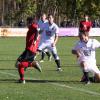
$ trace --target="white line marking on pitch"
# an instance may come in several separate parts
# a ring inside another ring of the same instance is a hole
[[[73,90],[82,92],[87,93],[91,95],[100,96],[100,93],[88,90],[81,88],[73,87],[68,85],[62,84],[57,83],[53,82],[52,83],[48,82],[49,84],[61,87],[68,88]],[[19,77],[18,75],[10,73],[4,72],[2,72],[0,71],[1,74],[10,75],[10,76]],[[32,79],[34,78],[30,78],[28,79]],[[28,78],[27,76],[26,78]],[[38,80],[39,80],[39,79],[38,78]]]
[[[62,87],[68,88],[74,90],[79,91],[90,94],[95,95],[96,95],[100,96],[100,93],[96,92],[95,92],[81,88],[74,87],[63,84],[55,83],[50,83],[57,86]]]
[[[9,75],[14,77],[18,77],[18,75],[10,73],[9,73],[2,71],[3,72],[0,71],[1,74],[4,74]]]

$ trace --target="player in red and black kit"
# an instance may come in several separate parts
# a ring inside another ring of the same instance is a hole
[[[41,68],[38,62],[34,60],[36,59],[35,58],[36,54],[39,41],[39,37],[38,26],[35,21],[36,20],[32,20],[34,19],[30,17],[28,19],[27,17],[28,29],[27,35],[26,38],[26,47],[24,51],[18,58],[16,64],[16,68],[17,66],[20,77],[19,82],[21,83],[25,83],[24,74],[24,70],[29,67],[33,67],[37,69],[37,70],[41,72]]]
[[[83,33],[81,32],[86,32],[87,34],[88,36],[89,34],[90,28],[92,27],[92,23],[93,22],[89,21],[89,16],[88,15],[84,15],[85,20],[80,21],[79,30],[79,34]]]

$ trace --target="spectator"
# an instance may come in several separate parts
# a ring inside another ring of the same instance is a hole
[[[66,27],[67,23],[67,18],[65,16],[63,20],[61,23],[61,27]]]
[[[25,27],[25,23],[23,19],[20,21],[19,20],[18,26],[21,27]]]
[[[84,15],[84,20],[80,21],[79,28],[79,34],[80,34],[84,31],[89,35],[90,28],[92,27],[92,23],[89,19],[89,16],[88,15]]]

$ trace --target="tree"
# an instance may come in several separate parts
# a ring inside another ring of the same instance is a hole
[[[64,18],[63,17],[67,16],[68,18],[73,19],[80,18],[81,15],[87,13],[91,16],[92,19],[94,19],[100,16],[100,12],[99,14],[100,8],[100,0],[0,0],[1,1],[3,6],[1,6],[2,11],[1,12],[1,17],[2,23],[5,23],[11,25],[11,23],[13,23],[18,22],[22,17],[25,21],[28,16],[30,16],[37,15],[38,19],[40,17],[41,13],[45,12],[45,13],[49,14],[47,13],[52,13],[55,17],[57,23],[61,23],[58,21],[60,21]]]

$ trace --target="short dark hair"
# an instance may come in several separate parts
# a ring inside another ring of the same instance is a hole
[[[40,17],[44,15],[46,16],[48,15],[44,12],[40,14]]]
[[[48,14],[48,17],[51,16],[54,18],[53,14]]]
[[[85,31],[81,31],[79,34],[79,37],[83,36],[81,35],[90,36],[87,34],[89,33]]]
[[[28,17],[27,20],[27,22],[31,24],[33,22],[34,18],[32,17]]]

